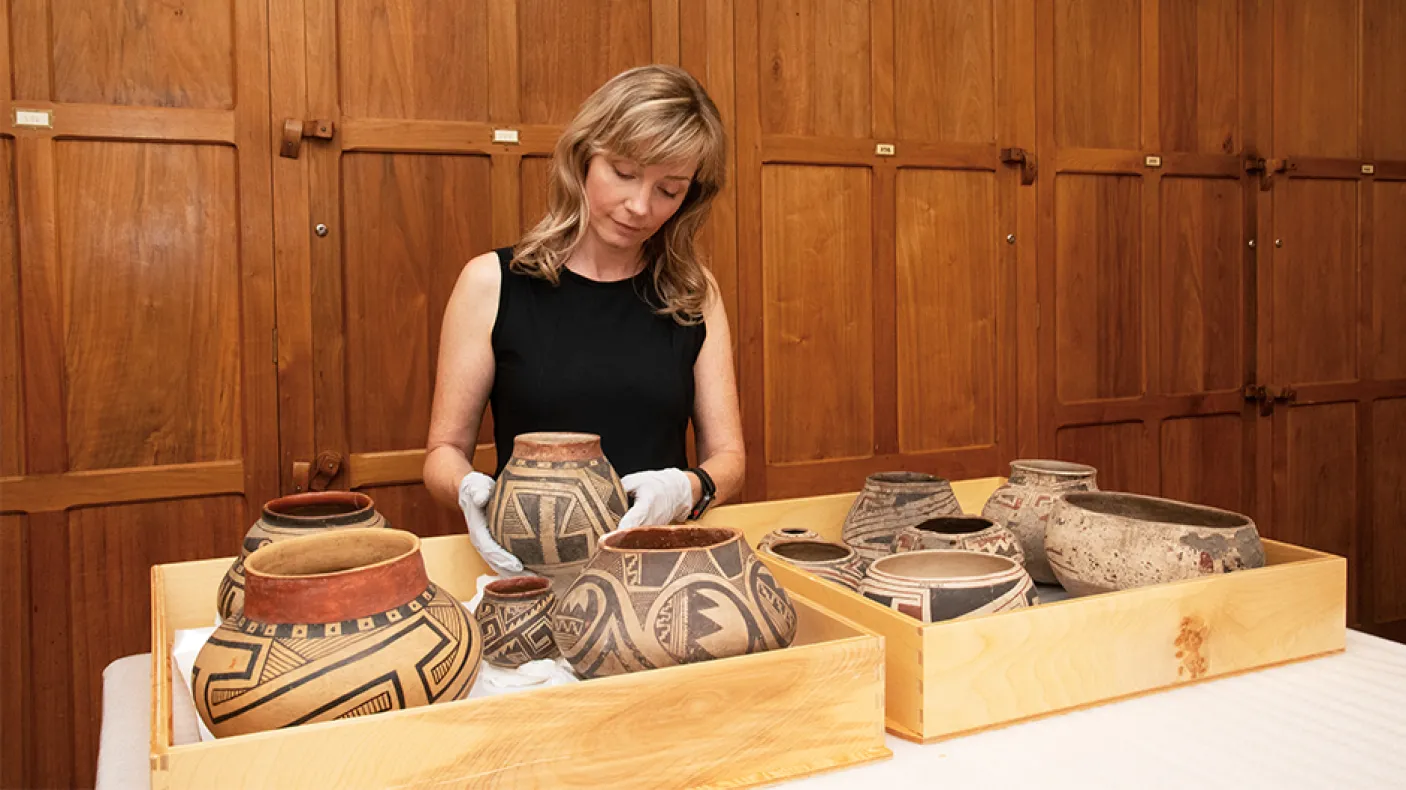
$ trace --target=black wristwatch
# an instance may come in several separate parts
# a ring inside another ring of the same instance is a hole
[[[695,467],[684,470],[696,474],[701,484],[701,495],[686,518],[691,521],[699,519],[714,499],[716,491],[716,486],[710,475],[700,467]]]

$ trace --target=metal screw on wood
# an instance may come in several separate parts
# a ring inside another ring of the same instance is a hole
[[[314,229],[315,234],[319,237],[324,237],[328,235],[329,229],[327,225],[319,222]]]
[[[1275,242],[1275,247],[1280,249],[1283,245],[1282,239],[1276,239]]]
[[[1248,241],[1248,247],[1252,249],[1256,248],[1256,240],[1252,239]]]
[[[1016,238],[1014,234],[1008,234],[1006,237],[1006,241],[1010,244],[1014,244],[1016,242]]]

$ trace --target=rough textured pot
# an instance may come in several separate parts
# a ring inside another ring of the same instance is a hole
[[[964,550],[989,553],[1007,557],[1024,564],[1024,556],[1018,539],[1009,529],[985,517],[971,516],[945,516],[929,520],[917,525],[905,528],[896,535],[893,542],[893,553],[899,553],[924,550]]]
[[[246,562],[245,607],[217,628],[196,657],[191,678],[196,708],[212,734],[220,737],[352,717],[458,699],[466,696],[477,674],[482,643],[476,622],[459,603],[428,580],[416,535],[389,529],[349,529],[318,533],[273,544],[251,555]]]
[[[867,563],[891,554],[891,540],[899,530],[939,516],[961,514],[961,509],[947,480],[927,474],[908,472],[886,472],[869,476],[847,515],[842,532],[843,541],[856,550]]]
[[[766,534],[759,542],[757,546],[759,550],[781,541],[804,540],[824,540],[819,534],[811,530],[800,528],[793,528],[788,527],[774,530]]]
[[[1026,569],[1036,582],[1051,584],[1058,582],[1045,556],[1045,533],[1056,498],[1061,494],[1080,491],[1097,491],[1096,470],[1088,465],[1052,460],[1018,460],[1011,463],[1011,473],[1007,481],[994,492],[985,505],[981,515],[1007,527],[1020,541]]]
[[[559,655],[551,630],[551,619],[556,603],[550,580],[544,577],[529,576],[497,580],[487,585],[475,613],[483,635],[484,659],[495,666],[515,668],[530,661],[553,658]]]
[[[1083,492],[1063,495],[1055,506],[1046,537],[1046,548],[1053,571],[1064,588],[1076,596],[1138,587],[1263,566],[1266,558],[1254,521],[1243,515],[1215,508],[1142,495],[1107,492]]]
[[[785,591],[736,530],[723,527],[642,527],[607,535],[581,575],[560,598],[552,623],[557,646],[579,675],[590,678],[697,662],[785,647],[793,640],[797,625],[796,612]]]
[[[852,548],[841,544],[817,540],[802,539],[778,541],[762,548],[762,552],[855,591],[864,576],[866,564]]]
[[[577,433],[529,433],[515,437],[513,453],[497,480],[486,516],[491,536],[533,573],[550,578],[559,596],[596,552],[598,539],[616,528],[627,507],[627,498],[616,473],[602,453],[599,436]]]
[[[262,546],[291,538],[306,536],[320,530],[339,528],[382,528],[390,525],[375,509],[370,496],[356,492],[327,491],[296,494],[271,500],[264,506],[261,518],[250,527],[243,540],[240,552],[221,582],[217,597],[217,609],[222,619],[226,619],[243,607],[244,591],[244,564],[250,554]]]
[[[956,550],[926,550],[893,555],[872,563],[859,591],[872,600],[926,622],[934,622],[1022,608],[1038,603],[1036,588],[1021,564],[1010,558],[986,553]]]

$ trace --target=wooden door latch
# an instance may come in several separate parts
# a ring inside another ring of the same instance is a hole
[[[1019,165],[1021,169],[1021,185],[1032,185],[1038,172],[1034,156],[1022,148],[1015,147],[1000,149],[1000,160],[1006,164]]]
[[[1278,387],[1271,385],[1263,385],[1247,384],[1242,389],[1242,394],[1247,402],[1255,402],[1259,404],[1259,412],[1262,417],[1273,415],[1275,404],[1294,403],[1297,399],[1297,391],[1291,387]]]
[[[1274,176],[1297,171],[1299,165],[1294,160],[1287,158],[1266,160],[1265,158],[1252,155],[1244,159],[1244,171],[1249,174],[1258,174],[1260,178],[1260,191],[1266,191],[1271,188]]]
[[[340,454],[330,451],[319,452],[313,462],[297,461],[293,463],[293,480],[296,493],[326,490],[342,469],[343,459]]]
[[[326,120],[301,121],[293,118],[287,118],[284,123],[282,140],[279,154],[283,157],[297,159],[300,154],[303,138],[311,138],[330,140],[334,137],[335,126],[332,121]]]

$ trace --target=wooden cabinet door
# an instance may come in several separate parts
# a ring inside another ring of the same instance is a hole
[[[1349,558],[1349,621],[1379,625],[1406,618],[1406,586],[1399,575],[1406,558],[1406,454],[1401,441],[1406,424],[1406,332],[1400,307],[1406,300],[1406,101],[1406,56],[1398,45],[1406,34],[1406,8],[1390,0],[1345,4],[1322,0],[1281,0],[1274,6],[1274,155],[1277,168],[1272,190],[1270,271],[1261,283],[1263,377],[1281,397],[1272,419],[1272,511],[1269,534]]]
[[[105,3],[72,0],[13,0],[0,15],[0,304],[0,633],[0,786],[92,786],[97,755],[103,668],[117,657],[149,651],[149,569],[152,564],[231,555],[264,501],[276,495],[277,398],[273,343],[274,319],[266,12],[264,4],[223,0]]]
[[[462,517],[433,503],[420,481],[443,310],[461,268],[473,256],[513,242],[544,212],[546,162],[560,132],[586,95],[619,71],[651,61],[679,59],[677,3],[625,0],[606,4],[513,0],[425,3],[412,0],[307,0],[274,3],[272,54],[274,119],[330,123],[331,139],[307,138],[297,158],[274,159],[279,258],[279,324],[283,487],[293,490],[292,464],[333,452],[343,461],[330,486],[365,490],[394,525],[428,535],[463,530]],[[484,422],[475,467],[493,469],[491,422]]]
[[[1252,105],[1239,77],[1252,57],[1245,49],[1240,25],[1253,23],[1254,4],[1228,0],[1054,0],[1038,4],[1037,110],[1040,131],[1039,321],[1041,448],[1044,453],[1097,466],[1102,488],[1162,495],[1242,511],[1254,509],[1254,411],[1243,402],[1242,385],[1253,380],[1253,223],[1256,180],[1245,176],[1242,159],[1252,148]]]
[[[1033,148],[1033,120],[1019,109],[1029,106],[1033,8],[1027,0],[968,0],[946,3],[901,0],[837,3],[814,0],[763,0],[737,4],[737,68],[741,374],[751,496],[773,498],[858,489],[867,474],[890,469],[924,470],[957,477],[1000,473],[1016,449],[1016,286],[1032,240],[1020,238],[1020,216],[1034,217],[1033,188],[1021,186],[1021,172],[1001,163],[1002,146]]]

